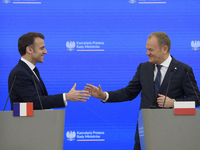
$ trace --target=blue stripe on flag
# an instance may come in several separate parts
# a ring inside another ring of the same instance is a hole
[[[20,116],[20,109],[19,106],[20,108],[20,103],[13,103],[13,116]]]

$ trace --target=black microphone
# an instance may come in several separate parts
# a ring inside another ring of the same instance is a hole
[[[4,107],[3,112],[5,110],[8,100],[12,91],[12,89],[14,85],[17,75],[17,72],[14,77],[14,80],[11,86],[8,97],[7,98],[6,103]]]
[[[166,100],[166,96],[167,96],[170,83],[173,71],[174,71],[173,67],[171,70],[171,72],[168,84],[165,96],[163,106],[162,108],[164,108],[164,105]]]
[[[42,109],[43,111],[43,107],[39,94],[38,89],[36,85],[36,82],[35,81],[33,72],[31,72],[33,81],[34,81],[34,85],[37,92],[38,98]]]
[[[186,68],[184,70],[186,73],[192,86],[194,92],[196,96],[199,103],[200,105],[200,101],[195,90],[190,78],[189,74]]]

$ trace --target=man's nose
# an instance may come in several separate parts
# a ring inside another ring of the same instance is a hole
[[[150,55],[150,53],[147,49],[146,55]]]

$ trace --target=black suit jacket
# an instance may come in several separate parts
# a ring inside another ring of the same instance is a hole
[[[53,95],[48,95],[47,91],[44,85],[40,82],[38,80],[31,70],[27,65],[27,64],[20,60],[19,60],[18,64],[11,70],[8,80],[8,84],[9,92],[15,76],[16,76],[16,78],[12,91],[10,95],[11,107],[12,110],[13,108],[13,103],[16,102],[33,102],[34,108],[35,109],[41,109],[40,103],[38,97],[36,89],[34,85],[33,76],[35,81],[39,94],[44,109],[55,108],[61,107],[65,107],[63,99],[63,94]]]
[[[119,102],[132,100],[137,97],[140,92],[141,92],[141,100],[140,109],[143,108],[150,108],[150,107],[153,103],[155,99],[154,96],[154,80],[153,82],[154,74],[154,64],[152,64],[148,62],[144,63],[142,63],[138,66],[137,71],[133,78],[126,87],[116,91],[112,91],[108,92],[109,94],[109,98],[107,102]],[[172,68],[173,72],[171,76],[171,80],[167,96],[178,101],[194,101],[196,102],[196,106],[199,106],[199,103],[194,92],[188,77],[186,73],[185,74],[185,69],[187,69],[193,85],[195,89],[197,94],[199,94],[199,90],[191,67],[183,63],[176,60],[172,57],[172,60],[161,85],[158,93],[161,94],[165,95],[166,93],[167,88]]]
[[[116,91],[112,91],[108,92],[109,94],[109,98],[106,102],[117,102],[128,101],[132,100],[137,97],[140,92],[141,92],[141,100],[140,109],[145,108],[150,108],[151,105],[156,102],[156,98],[154,96],[154,67],[155,65],[148,62],[144,63],[142,63],[138,66],[137,71],[134,76],[133,78],[125,88],[120,89]],[[161,94],[165,95],[166,93],[167,88],[169,80],[171,74],[171,80],[167,96],[178,101],[195,101],[197,107],[198,105],[199,107],[199,103],[194,92],[191,84],[187,75],[184,70],[187,69],[193,85],[199,98],[199,90],[191,67],[183,63],[176,60],[172,57],[172,60],[167,71],[160,88],[158,93]],[[138,130],[136,130],[136,142],[139,143],[139,139]],[[170,73],[173,68],[173,72],[172,74]]]

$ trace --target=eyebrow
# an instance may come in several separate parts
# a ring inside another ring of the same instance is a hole
[[[44,47],[46,46],[42,46],[42,47],[39,48],[41,49],[46,48]]]

